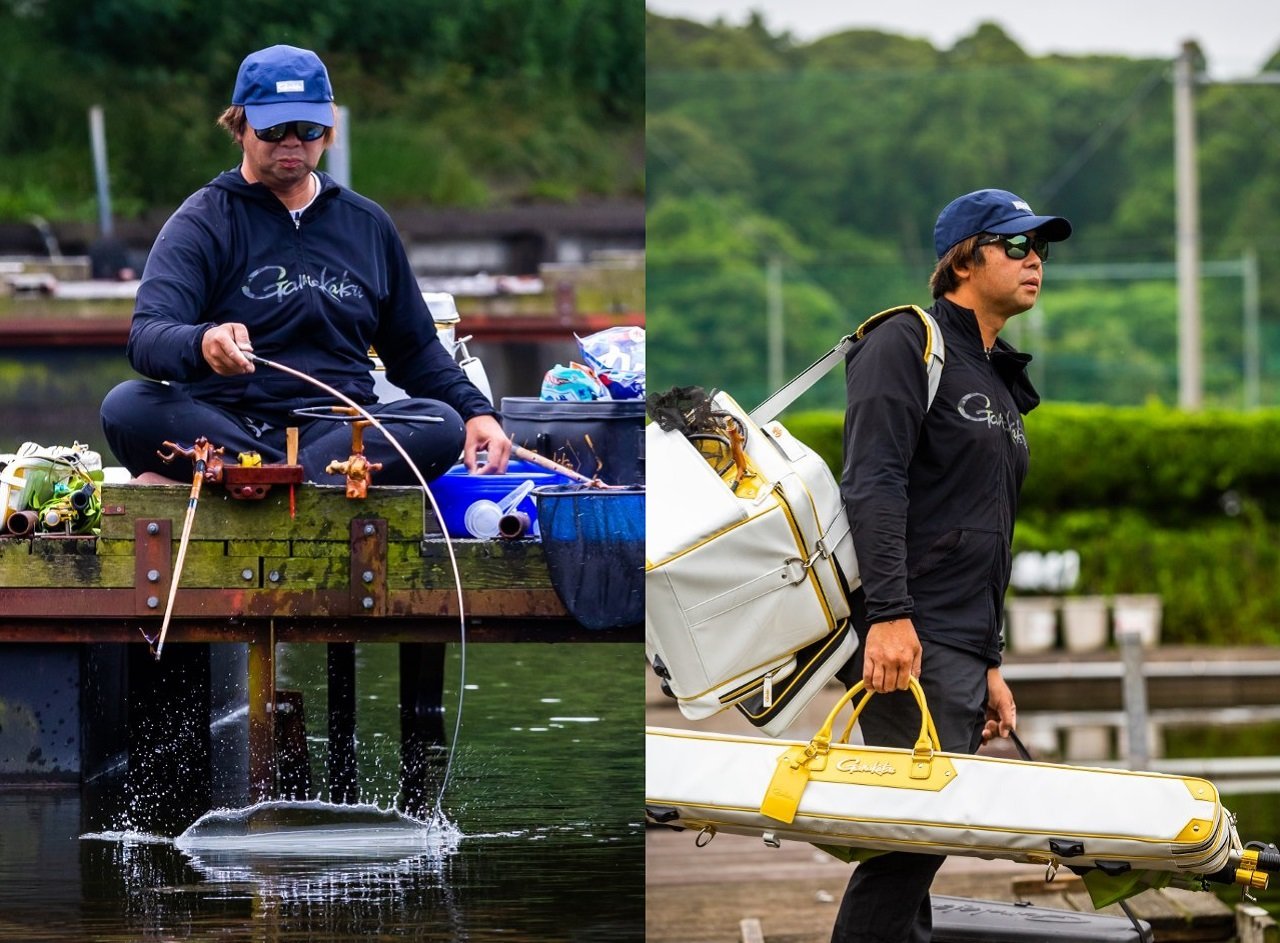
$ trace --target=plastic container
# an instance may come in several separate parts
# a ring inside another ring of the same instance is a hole
[[[478,500],[488,500],[496,503],[509,496],[516,487],[527,481],[532,483],[534,488],[567,483],[566,478],[544,470],[530,463],[514,460],[509,462],[506,475],[471,475],[462,464],[454,466],[448,473],[428,484],[441,507],[446,531],[451,537],[470,538],[465,519],[468,508]],[[537,508],[532,495],[525,495],[513,509],[529,516],[529,531],[537,526]]]
[[[456,329],[461,320],[454,297],[451,293],[423,291],[422,296],[432,316],[438,335],[451,356],[455,353],[457,345],[456,336]]]
[[[635,487],[620,489],[601,489],[578,485],[541,487],[535,490],[541,518],[542,544],[552,585],[571,616],[588,629],[610,629],[640,624],[644,616],[644,488]]]
[[[492,539],[503,534],[503,519],[509,515],[515,514],[519,505],[534,488],[533,481],[525,479],[499,501],[482,498],[472,502],[464,514],[464,526],[471,536],[484,539]]]
[[[604,400],[585,402],[547,402],[535,397],[503,397],[501,403],[504,429],[516,444],[569,467],[588,477],[596,477],[609,485],[632,485],[643,481],[643,442],[645,405],[643,400]]]
[[[100,456],[78,444],[72,447],[57,446],[46,448],[28,441],[16,453],[0,459],[0,530],[13,512],[21,511],[49,498],[55,485],[71,476],[74,462],[85,471],[101,470]]]

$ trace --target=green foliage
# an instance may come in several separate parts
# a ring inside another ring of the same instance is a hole
[[[1031,471],[1023,487],[1014,552],[1076,550],[1082,559],[1079,592],[1087,594],[1156,593],[1163,599],[1165,636],[1171,642],[1229,644],[1280,644],[1274,614],[1280,603],[1280,497],[1280,409],[1247,414],[1216,411],[1192,414],[1158,405],[1139,408],[1090,405],[1044,405],[1027,416],[1026,429],[1032,454]],[[835,411],[807,411],[786,416],[787,429],[821,455],[838,477],[843,461],[843,415]]]
[[[1274,616],[1280,597],[1276,576],[1280,563],[1280,527],[1243,516],[1233,519],[1204,518],[1180,528],[1155,526],[1149,517],[1129,509],[1072,511],[1054,516],[1026,515],[1015,533],[1015,551],[1076,549],[1082,561],[1078,590],[1085,594],[1156,593],[1163,600],[1163,640],[1174,644],[1269,645],[1280,643]]]
[[[1042,306],[1011,323],[1006,336],[1037,357],[1032,372],[1046,399],[1135,405],[1177,399],[1177,298],[1172,266],[1176,248],[1170,62],[1107,56],[1030,56],[995,24],[984,24],[946,50],[922,40],[867,31],[840,32],[809,43],[761,32],[762,23],[703,25],[652,15],[648,16],[648,196],[653,207],[677,201],[723,202],[730,216],[783,224],[804,252],[789,259],[785,278],[827,295],[843,308],[846,329],[880,308],[904,302],[929,303],[925,286],[934,261],[932,226],[940,209],[959,193],[990,185],[1014,190],[1039,209],[1070,217],[1076,233],[1047,267]],[[1235,261],[1255,251],[1261,276],[1262,402],[1280,404],[1280,293],[1270,289],[1280,272],[1280,97],[1273,87],[1197,86],[1202,250],[1205,261]],[[648,265],[650,311],[666,305],[668,290],[679,294],[681,308],[699,310],[698,325],[684,325],[684,346],[663,351],[666,369],[687,384],[704,375],[722,326],[763,321],[765,301],[745,310],[743,293],[718,297],[720,262],[699,274],[697,258],[722,258],[736,237],[674,259],[651,226]],[[1207,272],[1201,282],[1205,396],[1224,409],[1243,405],[1243,289],[1239,275],[1218,279]],[[1166,265],[1165,272],[1137,277],[1121,272],[1090,280],[1057,278],[1058,266]],[[790,374],[835,342],[829,334],[811,334]],[[756,360],[743,362],[744,378],[765,373],[764,347],[756,347]],[[816,391],[814,405],[838,406],[838,396]],[[741,256],[741,265],[763,265],[758,257]]]
[[[352,177],[372,198],[466,206],[528,198],[573,199],[596,195],[638,195],[643,187],[641,130],[644,102],[642,10],[631,0],[469,0],[465,4],[440,0],[316,0],[306,6],[263,0],[250,10],[224,3],[189,0],[105,0],[88,5],[72,0],[2,0],[0,18],[0,215],[21,218],[35,211],[54,218],[76,217],[93,194],[86,112],[91,104],[105,109],[115,209],[168,209],[238,159],[238,152],[214,123],[229,99],[239,63],[248,52],[277,42],[317,49],[329,68],[339,102],[352,111]],[[389,142],[415,149],[404,155],[391,155]]]

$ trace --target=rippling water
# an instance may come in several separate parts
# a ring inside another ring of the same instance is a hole
[[[398,940],[448,941],[618,941],[643,939],[642,688],[639,645],[490,645],[472,645],[467,652],[466,707],[445,809],[452,827],[409,855],[401,844],[354,854],[225,850],[191,853],[177,849],[170,838],[127,832],[84,835],[79,794],[68,790],[0,791],[0,941],[134,941],[138,940],[281,941]],[[394,646],[360,646],[357,677],[362,800],[387,804],[396,791],[398,709]],[[316,791],[323,790],[324,714],[323,646],[282,646],[280,684],[303,690]],[[458,653],[451,650],[452,676],[445,696],[451,730]]]

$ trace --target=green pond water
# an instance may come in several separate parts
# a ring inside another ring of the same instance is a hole
[[[606,643],[572,645],[472,645],[467,648],[463,721],[445,801],[446,815],[461,834],[423,852],[406,854],[365,849],[359,855],[246,853],[187,854],[167,842],[124,831],[84,836],[79,793],[74,790],[0,790],[0,939],[11,942],[152,940],[269,941],[421,940],[426,941],[619,941],[643,939],[644,886],[642,653],[638,644]],[[397,646],[363,645],[357,648],[357,730],[362,801],[389,804],[398,790],[399,724]],[[326,739],[324,646],[281,646],[278,685],[303,692],[315,792],[323,792]],[[449,648],[445,701],[447,730],[452,735],[461,659],[456,645]]]

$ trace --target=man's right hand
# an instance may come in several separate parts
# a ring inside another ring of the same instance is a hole
[[[253,351],[246,325],[232,322],[218,325],[205,332],[201,344],[201,351],[205,360],[216,373],[223,376],[232,376],[253,373],[255,368],[252,362],[244,356],[244,351]]]
[[[863,680],[867,690],[879,693],[909,689],[911,676],[919,678],[921,668],[922,650],[912,620],[904,618],[875,624],[870,627],[865,645],[863,665]]]

